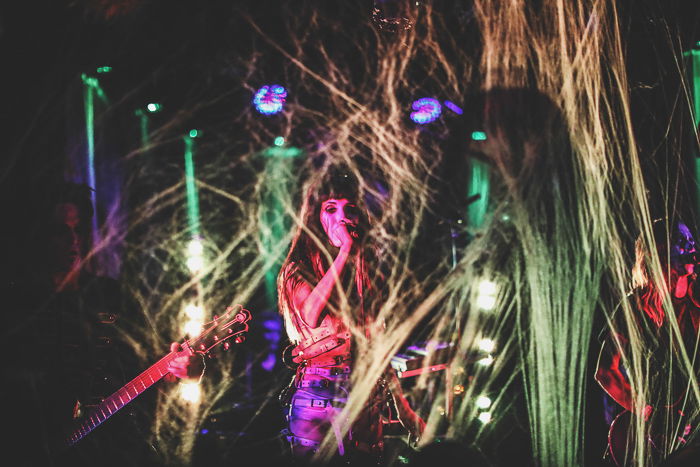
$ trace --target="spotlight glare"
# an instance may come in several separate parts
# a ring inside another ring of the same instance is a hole
[[[202,321],[204,317],[204,313],[202,307],[192,303],[185,306],[185,313],[191,320],[195,320]]]
[[[497,291],[497,287],[495,283],[491,281],[487,280],[482,280],[479,285],[479,293],[485,295],[495,295]]]
[[[490,407],[492,402],[490,398],[486,396],[478,396],[475,403],[477,407],[482,409],[486,409]]]
[[[161,105],[157,103],[150,103],[148,104],[147,104],[146,108],[149,112],[153,113],[157,112],[161,109]]]
[[[497,296],[497,286],[494,282],[486,280],[482,280],[479,284],[478,289],[478,294],[476,298],[476,304],[480,309],[487,310],[491,310],[495,308]]]
[[[476,362],[482,366],[489,366],[493,363],[494,359],[491,355],[488,356],[483,358],[477,361],[479,362]]]
[[[184,400],[191,403],[198,403],[201,398],[201,389],[199,383],[193,382],[184,382],[180,384],[180,397]]]
[[[442,111],[441,109],[441,105],[437,99],[425,97],[426,98],[421,98],[413,102],[412,107],[414,111],[410,115],[411,120],[418,124],[426,124],[435,121],[440,115]]]
[[[483,352],[492,353],[495,348],[495,342],[491,339],[485,338],[480,340],[478,345],[480,350],[485,351]]]
[[[270,115],[278,113],[282,110],[287,98],[287,91],[283,86],[277,85],[264,85],[256,93],[253,100],[255,107],[259,113],[266,115]]]
[[[200,240],[198,239],[193,239],[188,243],[187,250],[189,255],[192,256],[201,256],[203,252],[203,246]]]
[[[279,136],[275,138],[274,143],[275,146],[280,147],[284,145],[285,143],[285,138],[280,136]]]
[[[204,265],[204,261],[202,257],[200,256],[190,256],[187,260],[187,266],[191,272],[195,273],[200,271],[202,270]]]
[[[202,329],[202,320],[188,320],[183,326],[183,330],[186,335],[193,336],[197,336],[201,333]]]
[[[487,424],[488,423],[492,420],[492,416],[490,412],[483,412],[479,414],[478,418],[483,424]]]

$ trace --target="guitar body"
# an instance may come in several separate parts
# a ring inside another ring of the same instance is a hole
[[[606,455],[612,461],[614,465],[622,467],[628,465],[632,465],[633,454],[635,449],[636,438],[635,433],[637,429],[637,422],[630,411],[626,410],[617,415],[611,424],[608,434],[608,444]],[[667,440],[663,434],[657,433],[653,430],[649,428],[646,423],[643,426],[645,433],[645,452],[650,455],[654,466],[663,459],[664,454],[663,450],[666,445]],[[685,423],[681,423],[682,419],[682,414],[680,419],[676,418],[678,425],[683,432],[677,437],[676,441],[681,447],[685,442],[685,438],[690,432],[689,427]]]
[[[632,421],[632,412],[625,410],[616,416],[610,426],[608,434],[608,445],[607,454],[612,461],[617,466],[625,466],[631,461],[634,439],[631,435]]]

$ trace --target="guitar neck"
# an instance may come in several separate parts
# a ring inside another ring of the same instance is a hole
[[[122,408],[168,373],[168,365],[175,358],[182,355],[189,355],[187,350],[179,352],[171,352],[140,374],[114,393],[106,398],[88,414],[77,429],[76,428],[66,442],[71,446],[79,441],[115,413]]]

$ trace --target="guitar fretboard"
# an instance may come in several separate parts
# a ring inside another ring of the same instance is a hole
[[[71,435],[66,442],[71,446],[79,441],[115,413],[122,408],[168,373],[167,369],[170,362],[175,358],[182,355],[188,355],[187,351],[171,352],[125,385],[114,393],[106,398],[86,416],[80,425]]]

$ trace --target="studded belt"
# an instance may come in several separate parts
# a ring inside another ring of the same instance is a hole
[[[303,369],[303,374],[308,375],[330,376],[334,376],[349,375],[351,372],[351,366],[342,366],[328,367],[314,366]]]
[[[330,399],[313,399],[295,398],[292,403],[292,407],[300,407],[325,408],[329,406],[340,408],[345,407],[345,403],[337,401]]]
[[[319,357],[303,361],[303,363],[307,369],[307,370],[312,367],[320,367],[337,366],[351,361],[351,354],[342,354],[344,355],[339,355],[327,357]]]

